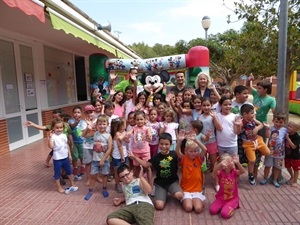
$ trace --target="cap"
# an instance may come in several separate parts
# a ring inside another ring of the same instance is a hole
[[[91,111],[95,111],[95,109],[93,105],[86,105],[84,108],[84,112]]]

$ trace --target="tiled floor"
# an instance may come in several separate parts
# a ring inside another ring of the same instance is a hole
[[[84,185],[84,180],[76,182],[79,187],[78,191],[69,195],[60,194],[55,191],[55,185],[52,179],[53,172],[53,168],[44,168],[43,163],[49,151],[47,147],[46,140],[41,140],[10,153],[0,158],[0,224],[105,224],[106,216],[116,209],[112,204],[112,198],[120,195],[113,190],[113,181],[109,185],[110,196],[105,200],[99,192],[92,197],[88,202],[83,199],[88,189]],[[162,211],[155,212],[155,225],[185,225],[208,224],[271,224],[277,225],[300,224],[300,187],[295,188],[285,185],[278,189],[271,185],[259,186],[249,186],[246,175],[242,176],[239,183],[240,193],[240,208],[231,219],[226,221],[217,216],[211,216],[208,211],[208,206],[214,199],[215,193],[213,189],[212,180],[209,173],[207,177],[205,211],[199,215],[192,213],[187,213],[183,211],[179,203],[169,198],[166,208]],[[261,179],[262,170],[260,170],[259,178]],[[285,173],[284,178],[288,178]]]

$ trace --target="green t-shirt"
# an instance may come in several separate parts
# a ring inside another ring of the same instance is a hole
[[[119,83],[115,85],[115,91],[121,91],[125,93],[125,90],[127,86],[134,86],[134,85],[133,83],[129,83],[129,80],[124,80]],[[142,85],[138,80],[138,82],[137,86],[141,86]]]
[[[68,138],[68,135],[72,133],[72,131],[68,123],[64,123],[64,127],[63,132]],[[51,129],[51,125],[49,124],[44,127],[46,127],[46,131],[50,131]]]
[[[276,102],[274,98],[268,95],[264,97],[259,96],[256,89],[253,89],[252,91],[253,99],[253,103],[256,113],[256,119],[261,122],[263,122],[267,121],[267,116],[270,109],[274,109],[276,106]]]

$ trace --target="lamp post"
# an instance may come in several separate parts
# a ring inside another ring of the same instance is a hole
[[[205,38],[207,41],[207,31],[210,27],[211,21],[210,17],[206,16],[205,15],[202,19],[202,26],[205,31]]]

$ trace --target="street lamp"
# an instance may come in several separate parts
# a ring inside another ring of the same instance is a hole
[[[205,15],[202,19],[202,26],[205,31],[205,38],[207,41],[207,31],[210,27],[211,21],[210,17],[206,16]]]

